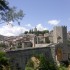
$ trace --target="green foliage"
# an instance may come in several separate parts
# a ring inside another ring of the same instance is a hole
[[[36,57],[38,59],[39,59],[40,62],[38,67],[36,69],[34,68],[34,64],[33,61],[29,60],[27,63],[27,66],[25,67],[29,67],[29,69],[30,70],[30,68],[32,68],[31,70],[52,70],[56,70],[54,63],[52,60],[50,60],[47,58],[42,54],[38,54],[33,57]]]
[[[60,66],[56,68],[58,69],[56,70],[69,70],[67,69],[69,65],[69,62],[67,61],[62,61],[61,63],[60,61]]]
[[[32,60],[30,59],[27,63],[26,67],[29,67],[34,68],[34,64]]]
[[[41,34],[44,35],[45,33],[49,33],[49,31],[47,30],[42,30],[44,31],[40,31],[32,32],[37,35]]]
[[[9,10],[8,2],[5,0],[0,0],[0,10],[2,11]]]
[[[42,53],[39,57],[40,62],[39,69],[40,70],[48,70],[48,69],[52,70],[56,70],[54,63],[52,60],[50,60],[43,55]]]
[[[24,34],[31,33],[29,34],[34,34],[38,36],[40,34],[44,35],[45,33],[49,33],[49,31],[48,30],[38,31],[33,31],[33,29],[31,30],[30,28],[29,32],[27,31],[24,32]]]
[[[30,67],[26,67],[25,70],[34,70],[34,69]]]
[[[43,30],[42,32],[43,34],[48,33],[50,32],[47,30]]]
[[[12,21],[15,22],[13,21],[17,21],[20,26],[20,21],[24,16],[23,12],[24,11],[20,10],[17,12],[15,7],[12,7],[12,8],[8,6],[9,2],[8,4],[6,0],[0,0],[0,21],[1,19],[0,23],[4,23],[8,22],[8,23]]]
[[[10,10],[6,12],[0,12],[1,20],[3,22],[7,22],[14,21],[12,22],[17,21],[19,24],[19,20],[21,20],[24,16],[23,12],[24,11],[20,10],[17,12],[15,7],[11,8],[10,9]]]
[[[66,70],[68,69],[64,66],[60,66],[59,68],[58,66],[58,70]]]
[[[28,32],[29,31],[25,31],[24,34],[27,34]]]
[[[8,58],[5,57],[6,53],[4,52],[0,52],[0,70],[3,70],[3,67],[9,66]]]
[[[5,56],[5,52],[0,52],[0,58],[4,57]]]
[[[6,48],[8,46],[4,44],[6,43],[0,43],[0,47]]]

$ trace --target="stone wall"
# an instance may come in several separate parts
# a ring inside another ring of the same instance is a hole
[[[21,70],[25,70],[25,67],[27,62],[30,58],[36,54],[43,54],[45,57],[50,59],[51,60],[56,61],[54,62],[60,61],[64,61],[68,60],[68,55],[70,59],[70,51],[69,50],[70,48],[67,48],[69,47],[62,43],[58,43],[56,44],[49,44],[48,46],[44,47],[45,46],[41,47],[33,47],[35,48],[31,47],[23,49],[24,48],[22,48],[14,50],[10,50],[5,53],[7,53],[7,57],[11,58],[10,59],[10,62],[12,70],[18,70],[19,67]],[[57,55],[57,60],[56,58]]]
[[[67,39],[67,27],[65,26],[56,26],[55,28],[54,26],[53,33],[53,43],[59,43],[57,42],[66,43]],[[60,37],[61,38],[59,42],[58,37]]]
[[[49,45],[49,47],[45,47],[31,48],[25,49],[21,50],[23,49],[17,50],[7,51],[7,57],[11,58],[10,59],[10,62],[12,70],[19,70],[20,67],[20,70],[25,70],[25,67],[27,62],[30,58],[36,54],[43,54],[46,58],[50,58],[49,59],[54,61],[55,59],[55,46],[52,46],[52,49]]]

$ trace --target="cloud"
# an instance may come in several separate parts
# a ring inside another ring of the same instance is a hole
[[[0,29],[0,34],[6,36],[16,36],[24,32],[24,31],[28,31],[28,29],[24,27],[18,26],[13,26],[13,27],[10,25],[4,25],[6,26],[2,26]]]
[[[31,27],[33,26],[31,24],[27,24],[24,26]]]
[[[0,28],[0,34],[6,36],[18,36],[20,34],[26,32],[24,31],[29,31],[29,29],[25,27],[19,26],[14,26],[12,23],[12,22],[9,24],[5,25],[1,27]],[[41,25],[43,24],[39,24],[36,26],[37,30],[42,31],[42,30],[46,30],[48,29],[43,26]],[[28,26],[31,26],[29,23]],[[34,27],[33,26],[33,28],[34,28]]]
[[[49,19],[48,24],[57,25],[61,22],[58,20],[50,20]]]
[[[48,29],[44,27],[43,28],[42,24],[39,24],[36,26],[37,30],[41,31],[46,30]]]

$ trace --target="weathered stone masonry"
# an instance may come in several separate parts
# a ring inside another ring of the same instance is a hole
[[[7,57],[11,58],[10,59],[10,62],[12,70],[19,70],[20,67],[21,70],[25,70],[25,66],[27,62],[30,58],[36,54],[44,54],[45,56],[46,57],[50,59],[48,60],[55,60],[55,46],[51,47],[53,48],[47,47],[43,47],[35,48],[31,48],[27,49],[19,50],[8,51],[7,53]]]

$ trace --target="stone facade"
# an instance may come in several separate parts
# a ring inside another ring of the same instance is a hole
[[[26,67],[27,61],[32,57],[36,55],[34,54],[39,54],[37,55],[42,54],[46,57],[44,58],[50,58],[48,59],[56,62],[60,61],[64,61],[68,60],[69,56],[68,58],[68,53],[65,51],[64,51],[63,47],[65,46],[61,43],[57,43],[59,44],[53,44],[47,45],[47,47],[42,46],[44,47],[39,47],[29,48],[31,47],[23,49],[11,50],[6,52],[7,54],[7,56],[10,60],[10,62],[12,70],[19,70],[18,68],[20,68],[20,70],[24,70],[25,70],[25,65]],[[69,55],[70,57],[70,54]]]
[[[25,65],[26,67],[27,61],[32,57],[36,55],[34,54],[42,54],[46,57],[44,58],[48,58],[50,60],[55,61],[56,57],[55,59],[55,44],[54,47],[53,45],[51,49],[51,46],[43,47],[31,48],[23,49],[13,50],[5,52],[7,53],[7,58],[8,56],[10,60],[11,68],[13,70],[20,70],[18,69],[22,70],[25,70]]]
[[[31,40],[29,40],[33,43],[33,47],[22,48],[15,50],[11,50],[7,51],[7,57],[10,57],[11,60],[10,61],[12,69],[13,70],[18,70],[19,67],[21,70],[25,70],[25,66],[27,62],[30,58],[36,54],[44,54],[45,56],[46,57],[47,57],[52,60],[57,62],[60,61],[69,61],[70,59],[70,47],[66,45],[68,44],[66,43],[67,41],[67,27],[65,26],[56,26],[56,28],[55,26],[53,30],[48,36],[48,34],[43,37],[44,36],[40,36],[38,37],[33,35],[32,37],[31,35]],[[52,43],[48,44],[45,44],[45,40],[44,39],[45,37],[49,37],[50,34],[50,39]],[[39,37],[41,41],[41,38],[43,42],[44,41],[43,45],[42,43],[39,43],[39,39],[38,39]]]
[[[55,28],[54,26],[53,33],[53,43],[59,43],[57,42],[66,43],[67,39],[67,27],[65,26],[56,26]]]

